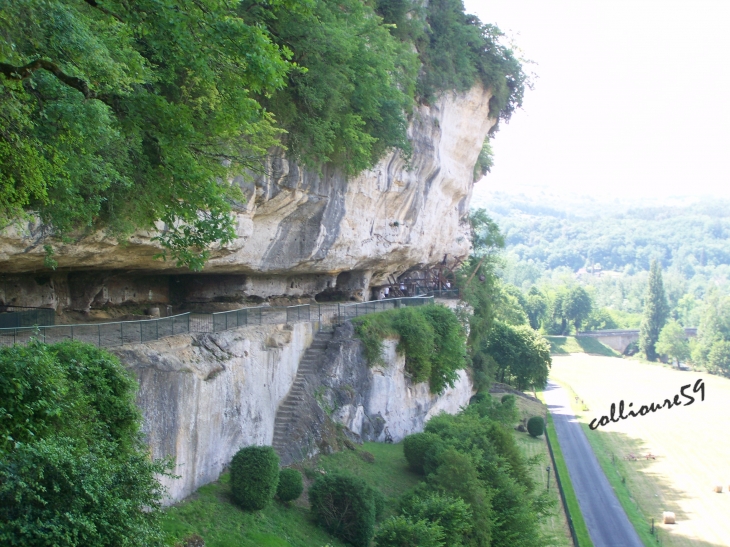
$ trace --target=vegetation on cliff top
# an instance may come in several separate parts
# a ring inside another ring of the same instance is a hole
[[[458,371],[467,367],[466,335],[456,315],[447,307],[436,305],[415,307],[406,307],[368,315],[353,320],[356,335],[363,341],[366,358],[371,365],[383,363],[383,339],[390,337],[399,337],[397,351],[405,355],[405,366],[413,382],[429,381],[431,393],[440,394],[448,387],[453,387],[458,377]]]
[[[158,220],[165,225],[156,238],[179,263],[201,269],[211,243],[224,243],[235,237],[230,211],[244,199],[238,185],[225,182],[260,170],[265,152],[275,145],[287,146],[292,157],[315,169],[328,161],[351,174],[371,165],[390,147],[408,152],[407,118],[414,101],[429,101],[442,89],[466,89],[478,79],[493,90],[492,115],[506,120],[521,104],[526,78],[519,63],[496,28],[464,14],[462,0],[435,0],[420,8],[420,1],[276,0],[270,2],[205,0],[48,0],[18,0],[0,5],[0,218],[15,219],[30,211],[39,213],[49,232],[68,237],[102,227],[121,238],[138,228],[157,230]]]

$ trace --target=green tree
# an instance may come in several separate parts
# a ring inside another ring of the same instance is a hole
[[[667,356],[674,360],[678,366],[681,360],[687,360],[690,356],[690,349],[686,334],[683,327],[675,320],[669,320],[661,331],[655,349],[658,354]]]
[[[591,296],[584,287],[578,285],[569,290],[566,298],[563,302],[563,311],[566,319],[573,322],[577,333],[579,331],[583,322],[590,317],[593,308],[593,304]]]
[[[493,363],[495,377],[501,382],[513,383],[520,389],[525,389],[531,386],[543,386],[547,380],[549,369],[552,363],[549,350],[549,346],[543,337],[526,325],[517,327],[496,321],[487,339],[483,340],[478,350],[480,357],[489,362]]]
[[[141,416],[134,403],[136,383],[115,357],[103,350],[77,342],[66,342],[52,346],[32,342],[26,346],[13,346],[0,349],[0,542],[4,545],[56,545],[73,546],[102,545],[163,545],[159,522],[164,491],[157,479],[158,474],[169,475],[169,464],[163,461],[151,461],[140,431]]]
[[[712,344],[707,360],[708,371],[715,374],[719,374],[730,378],[730,341],[724,340],[719,340]]]
[[[462,299],[471,307],[472,313],[467,316],[469,331],[468,343],[471,350],[472,366],[474,373],[474,382],[477,390],[485,389],[491,381],[490,363],[483,356],[477,355],[476,350],[490,331],[496,315],[495,303],[498,299],[499,291],[498,281],[495,272],[499,250],[504,247],[504,239],[497,225],[482,208],[471,212],[469,219],[472,230],[472,242],[473,252],[456,276]]]
[[[663,285],[661,269],[657,261],[653,260],[651,264],[649,280],[644,302],[644,310],[642,322],[640,327],[639,344],[640,349],[649,361],[655,361],[657,357],[655,346],[659,338],[660,333],[667,319],[669,311]]]
[[[452,547],[461,547],[465,537],[471,533],[473,527],[472,522],[472,512],[467,504],[461,499],[432,493],[424,496],[416,495],[406,498],[401,506],[402,512],[412,520],[424,520],[440,527],[443,534],[443,544]]]
[[[234,237],[230,203],[243,200],[239,186],[223,183],[260,166],[258,161],[277,140],[278,131],[271,116],[253,97],[272,93],[285,85],[291,52],[274,44],[263,27],[247,22],[240,16],[238,3],[215,0],[153,0],[96,2],[79,0],[22,0],[0,3],[0,190],[0,216],[13,219],[35,210],[60,236],[105,226],[120,238],[137,228],[156,230],[155,221],[166,224],[156,237],[181,262],[195,268],[202,267],[208,245],[216,241],[225,243]],[[302,11],[297,2],[283,1],[293,11]]]
[[[357,547],[367,547],[374,534],[376,515],[376,502],[373,490],[360,478],[344,474],[328,474],[317,479],[309,490],[309,495],[312,511],[320,524],[331,534]]]
[[[536,287],[534,286],[530,288],[526,297],[526,310],[530,326],[535,330],[539,329],[544,318],[548,310],[548,302],[546,296]]]

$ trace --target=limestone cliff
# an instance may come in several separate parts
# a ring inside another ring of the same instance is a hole
[[[371,285],[381,284],[388,274],[399,273],[415,266],[440,262],[445,254],[451,257],[467,255],[469,248],[468,226],[465,221],[473,182],[473,169],[484,139],[495,120],[489,117],[490,91],[477,86],[462,94],[448,93],[429,106],[415,108],[409,129],[414,152],[408,163],[398,152],[386,156],[374,168],[349,179],[335,169],[326,166],[321,173],[307,171],[287,160],[283,152],[271,153],[264,173],[248,181],[238,180],[248,200],[236,210],[237,239],[225,247],[215,249],[203,273],[236,275],[236,280],[227,281],[226,290],[259,297],[313,295],[326,290],[364,291]],[[178,274],[188,272],[175,268],[174,262],[165,262],[152,258],[160,249],[151,241],[152,233],[136,232],[124,246],[98,232],[68,244],[45,237],[43,229],[36,222],[12,226],[0,231],[0,272],[6,276],[0,297],[6,304],[72,306],[68,287],[78,282],[63,277],[66,272],[93,271],[97,273],[94,283],[85,278],[80,284],[95,294],[83,296],[90,303],[102,293],[105,282],[123,275],[130,281],[116,282],[117,286],[140,286],[108,297],[110,301],[132,299],[131,293],[144,295],[145,301],[152,290],[134,274],[152,280],[152,273]],[[44,267],[44,245],[53,242],[58,269],[54,277],[34,294],[33,287],[13,288],[28,282],[27,276],[10,276],[30,271],[45,275],[51,272]],[[26,299],[36,296],[35,302],[21,302],[20,290]]]
[[[147,344],[128,347],[115,351],[140,381],[138,403],[144,415],[144,429],[153,457],[173,456],[175,463],[175,474],[181,478],[164,480],[172,501],[180,500],[201,486],[216,479],[238,449],[249,444],[272,444],[277,410],[292,386],[302,355],[313,339],[312,324],[303,323],[290,326],[270,325],[243,328],[212,335],[182,335]],[[473,390],[469,378],[463,372],[454,388],[437,397],[429,393],[427,384],[412,384],[405,374],[403,357],[396,355],[393,342],[387,343],[386,366],[369,369],[363,357],[361,343],[352,337],[352,326],[344,325],[328,343],[324,355],[307,379],[307,394],[297,412],[297,435],[292,435],[282,459],[286,463],[335,448],[338,442],[338,422],[352,439],[383,440],[386,426],[396,441],[409,433],[420,431],[428,417],[443,410],[453,413],[468,402]]]

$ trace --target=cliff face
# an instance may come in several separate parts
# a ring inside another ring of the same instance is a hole
[[[276,294],[312,294],[344,285],[347,290],[360,290],[382,282],[388,274],[402,272],[416,265],[440,262],[445,253],[452,257],[469,253],[468,225],[464,222],[472,187],[472,171],[484,139],[495,120],[488,117],[490,93],[478,85],[466,93],[445,95],[432,105],[416,108],[409,130],[414,150],[409,164],[397,152],[386,157],[372,169],[348,180],[337,170],[324,169],[322,173],[307,172],[285,158],[281,152],[270,155],[265,173],[250,181],[238,180],[248,200],[236,213],[237,239],[228,246],[214,249],[205,273],[246,275],[246,281],[238,283],[247,293],[265,297]],[[159,249],[150,239],[155,234],[138,232],[123,246],[99,233],[68,244],[43,238],[43,231],[36,222],[12,226],[0,231],[0,273],[43,272],[44,244],[53,243],[59,272],[91,270],[104,271],[186,273],[174,267],[174,263],[152,259]],[[7,304],[13,295],[6,294]]]
[[[270,325],[243,328],[212,335],[178,336],[147,344],[120,349],[115,352],[139,379],[138,403],[144,415],[144,431],[154,458],[172,456],[175,461],[175,474],[181,478],[164,480],[172,502],[182,499],[203,485],[216,479],[240,447],[255,444],[271,445],[274,434],[276,412],[294,382],[302,355],[313,339],[312,324],[303,323],[290,326]],[[338,448],[343,436],[335,425],[342,424],[346,435],[353,440],[384,440],[386,426],[396,442],[409,433],[420,431],[429,416],[441,411],[456,412],[460,406],[467,404],[472,392],[472,384],[463,372],[456,385],[439,397],[430,395],[427,384],[413,384],[404,373],[404,358],[395,353],[393,340],[386,343],[386,366],[369,369],[363,357],[361,343],[352,337],[352,326],[346,325],[331,339],[321,360],[307,378],[306,394],[297,410],[297,425],[281,458],[286,463]]]

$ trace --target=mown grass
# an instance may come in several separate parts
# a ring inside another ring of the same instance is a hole
[[[560,355],[566,355],[572,353],[585,353],[613,357],[620,357],[619,353],[605,345],[595,338],[567,336],[545,336],[550,344],[550,350],[551,354]]]
[[[553,450],[554,464],[557,472],[560,477],[561,484],[565,498],[568,512],[571,516],[578,543],[578,547],[593,547],[588,530],[582,515],[578,501],[571,483],[566,463],[556,435],[554,431],[551,415],[548,412],[547,421],[546,434],[549,438]]]
[[[233,503],[230,492],[230,476],[226,473],[221,476],[220,480],[200,488],[193,497],[167,510],[163,522],[167,545],[176,545],[186,537],[194,533],[199,535],[204,539],[206,547],[320,547],[329,543],[334,547],[345,547],[343,543],[336,540],[322,530],[311,520],[308,509],[301,505],[286,506],[274,501],[264,510],[257,512],[247,512],[240,509]]]
[[[380,490],[387,498],[393,499],[397,498],[410,489],[416,486],[422,477],[411,471],[404,456],[402,444],[393,444],[369,442],[363,444],[362,448],[355,451],[347,450],[319,458],[319,465],[327,472],[338,471],[344,471],[354,474]],[[360,456],[363,451],[370,452],[375,458],[375,463],[368,463]]]
[[[168,545],[173,546],[192,534],[198,534],[203,538],[207,547],[321,547],[328,544],[333,547],[344,547],[345,544],[329,535],[316,525],[310,515],[307,503],[303,498],[288,506],[274,501],[264,510],[257,512],[247,512],[240,509],[233,503],[230,491],[230,476],[226,472],[219,480],[201,488],[189,499],[177,505],[167,509],[163,523]],[[408,469],[401,444],[367,443],[356,451],[348,450],[319,458],[301,466],[310,469],[316,474],[319,468],[329,473],[335,471],[347,471],[358,476],[383,493],[388,500],[390,512],[394,509],[396,499],[419,482],[419,477]],[[364,450],[376,457],[374,463],[368,463],[360,456]]]

